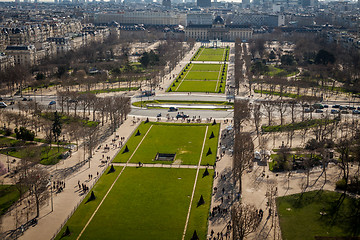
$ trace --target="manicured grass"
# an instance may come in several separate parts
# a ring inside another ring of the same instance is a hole
[[[142,103],[143,107],[146,106],[149,108],[162,108],[160,107],[149,107],[146,105],[151,104],[170,104],[174,103],[178,104],[182,104],[201,105],[215,105],[224,106],[224,105],[233,107],[233,103],[230,103],[226,101],[222,102],[223,101],[195,101],[177,100],[150,100],[148,101],[143,101]],[[141,102],[139,101],[131,104],[134,106],[140,107],[141,106]]]
[[[221,69],[223,65],[224,64],[192,64],[193,66],[192,65],[191,71],[217,71],[217,72],[221,71]]]
[[[194,61],[224,61],[225,59],[225,48],[204,48],[197,56],[192,59]]]
[[[186,75],[185,80],[218,80],[219,78],[219,72],[193,72],[192,70]]]
[[[27,143],[24,141],[15,139],[2,136],[0,136],[0,147],[17,147],[25,145]]]
[[[39,163],[45,165],[51,165],[55,164],[59,162],[63,153],[67,151],[67,149],[60,147],[58,152],[58,150],[57,146],[54,146],[50,148],[49,146],[34,146],[30,151],[30,152],[25,148],[0,149],[0,153],[14,157],[19,158],[24,158],[29,157],[29,154],[34,154],[35,156],[34,152],[40,152]]]
[[[199,172],[198,179],[193,200],[192,207],[190,215],[188,227],[186,232],[185,239],[190,239],[196,229],[197,234],[200,239],[207,239],[208,218],[210,210],[211,197],[212,183],[214,171],[212,170],[208,170],[209,174],[208,176],[203,177],[204,169],[201,169]],[[197,205],[202,194],[205,204],[198,206]]]
[[[185,224],[186,217],[196,172],[196,169],[177,169],[155,168],[126,168],[123,173],[86,229],[81,239],[156,239],[158,240],[181,239]]]
[[[137,129],[134,134],[120,151],[113,161],[116,162],[126,162],[133,153],[139,143],[144,136],[151,125],[153,126],[130,161],[134,163],[140,162],[144,163],[183,164],[188,164],[197,165],[199,160],[205,135],[206,126],[208,126],[208,133],[206,139],[202,162],[203,165],[209,164],[213,165],[216,159],[217,141],[219,133],[219,125],[203,124],[177,124],[155,123],[142,123],[138,128],[141,134],[142,135],[136,137]],[[158,152],[163,153],[176,153],[175,162],[165,161],[153,161]],[[212,154],[206,156],[209,147],[211,147]],[[211,132],[214,132],[215,138],[209,139]],[[129,152],[123,153],[126,145],[128,146]]]
[[[212,92],[214,93],[216,88],[217,82],[218,81],[204,80],[202,81],[186,81],[182,82],[180,86],[177,90],[177,92]],[[221,93],[223,93],[225,89],[225,85],[224,83],[222,84]],[[172,88],[172,89],[176,89],[179,83],[173,87]],[[218,92],[219,91],[215,92],[218,93]]]
[[[115,167],[115,172],[107,174],[109,167],[101,177],[92,190],[94,192],[96,199],[87,203],[86,202],[90,196],[91,192],[89,192],[77,209],[71,217],[64,226],[55,239],[76,239],[87,222],[90,218],[93,213],[112,184],[120,172],[122,167]],[[67,225],[71,233],[71,235],[67,237],[61,238],[61,236],[65,231]]]
[[[298,71],[300,70],[298,70],[294,72],[290,72],[284,69],[283,69],[276,67],[270,65],[269,68],[270,71],[265,75],[272,76],[281,76],[290,77],[295,75],[300,72]]]
[[[217,125],[212,125],[208,127],[208,130],[206,140],[204,147],[204,151],[202,157],[201,165],[205,165],[209,164],[210,165],[214,165],[217,153],[218,139],[220,128],[220,124],[215,124]],[[212,153],[208,155],[207,154],[209,150],[209,147]],[[214,138],[210,138],[211,134],[212,133],[214,134]]]
[[[220,93],[224,93],[225,89],[227,73],[227,64],[214,64],[218,71],[207,71],[203,70],[207,68],[213,64],[188,64],[172,84],[167,91],[170,92],[176,91],[177,92],[205,92]],[[221,84],[223,86],[220,88],[219,88]],[[216,68],[214,66],[212,70]],[[203,80],[205,81],[198,81]],[[198,71],[202,70],[204,71]]]
[[[152,125],[149,123],[145,124],[147,123],[142,122],[130,138],[123,147],[119,153],[119,154],[116,155],[113,161],[114,162],[126,162],[133,153],[136,148],[144,136],[144,135],[150,127]],[[127,153],[123,153],[124,150],[126,146],[128,146],[129,152]],[[141,135],[137,136],[136,135],[136,134],[138,130],[140,131]]]
[[[0,215],[3,215],[20,197],[19,191],[17,189],[15,185],[0,185]]]
[[[311,192],[307,192],[302,195],[298,194],[282,197],[276,199],[280,221],[280,225],[282,233],[282,239],[287,240],[312,240],[316,236],[330,237],[351,236],[360,236],[360,217],[359,212],[360,200],[347,197],[342,200],[341,197],[341,193],[326,191],[315,191]],[[320,212],[326,213],[325,215],[321,216]]]

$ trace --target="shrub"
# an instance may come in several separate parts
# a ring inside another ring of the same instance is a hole
[[[27,129],[23,127],[20,127],[20,129],[15,128],[16,137],[17,139],[21,139],[27,141],[33,141],[35,136],[35,133],[30,130]]]

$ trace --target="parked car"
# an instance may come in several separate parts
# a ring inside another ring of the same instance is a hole
[[[319,113],[323,113],[323,110],[319,109],[315,109],[317,110],[314,112]]]
[[[307,108],[303,111],[306,113],[309,113],[313,111],[309,108]]]
[[[340,105],[333,105],[332,108],[340,108]]]
[[[318,103],[317,103],[312,106],[316,109],[323,109],[324,107],[322,104]]]
[[[52,105],[56,104],[56,101],[50,101],[49,105],[51,106]]]
[[[353,110],[353,112],[351,113],[356,114],[360,114],[360,111],[358,110]]]
[[[169,113],[170,112],[178,111],[178,108],[172,107],[170,107],[169,109]]]
[[[356,107],[350,107],[352,106],[348,107],[349,110],[356,110]]]
[[[162,116],[160,112],[158,115],[157,113],[157,117],[161,117]]]
[[[346,110],[342,110],[341,113],[342,114],[348,114],[350,113]]]
[[[28,99],[24,97],[22,100],[23,101],[27,101]]]
[[[6,108],[7,106],[8,105],[3,102],[0,102],[0,108]]]
[[[331,114],[338,114],[340,112],[338,110],[332,109],[331,112]]]
[[[328,108],[330,106],[326,105],[323,105],[324,108]]]

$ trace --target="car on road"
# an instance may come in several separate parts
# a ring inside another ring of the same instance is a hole
[[[338,114],[340,112],[338,110],[332,109],[331,112],[331,114]]]
[[[0,102],[0,108],[6,108],[7,106],[8,105],[3,102]]]
[[[28,99],[24,97],[22,100],[23,101],[27,101]]]
[[[157,117],[161,117],[162,116],[160,112],[158,115],[157,113]]]
[[[182,118],[184,119],[189,117],[190,116],[182,113],[180,113],[176,115],[176,117],[177,119]]]
[[[172,107],[170,107],[169,109],[169,113],[170,112],[178,111],[178,108]]]
[[[49,104],[49,106],[56,104],[56,101],[50,101]]]

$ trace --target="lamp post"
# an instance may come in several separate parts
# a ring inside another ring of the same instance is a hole
[[[10,173],[10,162],[8,152],[7,150],[7,161],[6,161],[8,165],[8,173]]]
[[[51,201],[51,212],[53,212],[53,196],[52,191],[53,187],[52,180],[53,175],[50,175],[50,187]]]

